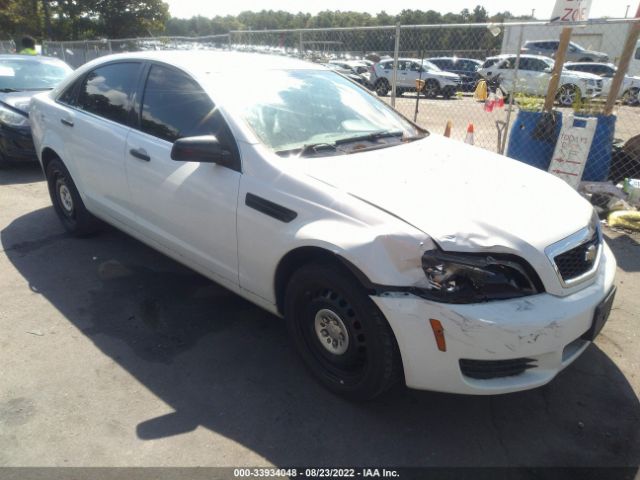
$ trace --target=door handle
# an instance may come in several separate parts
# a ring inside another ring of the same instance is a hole
[[[144,149],[140,148],[138,149],[130,149],[129,154],[130,152],[130,155],[140,160],[142,160],[148,162],[152,159],[150,157]]]
[[[74,122],[63,118],[59,121],[64,125],[69,127],[73,127],[74,126]]]

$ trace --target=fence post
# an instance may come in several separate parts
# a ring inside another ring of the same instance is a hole
[[[299,33],[299,54],[301,59],[304,58],[304,54],[303,45],[304,45],[303,38],[303,33],[301,30]]]
[[[88,61],[88,41],[85,40],[84,45],[84,63],[87,63]]]
[[[396,92],[397,76],[397,69],[399,53],[400,37],[400,23],[396,23],[395,36],[394,56],[393,67],[392,84],[391,101],[391,106],[395,109]]]
[[[618,68],[615,74],[611,84],[610,90],[603,112],[605,116],[611,115],[619,92],[621,88],[627,72],[634,51],[640,34],[640,5],[638,11],[638,21],[630,25],[627,38],[618,64]]]
[[[112,54],[113,53],[111,40],[109,39],[107,43],[108,43],[108,46],[109,54]]]
[[[524,29],[524,25],[521,25],[516,56],[511,92],[509,96],[509,107],[507,113],[506,124],[499,153],[504,154],[507,139],[509,132],[511,116],[514,103],[514,99],[517,83],[522,45]]]
[[[66,61],[66,57],[65,46],[63,42],[60,42],[60,47],[62,55],[62,59],[65,63]]]
[[[231,50],[232,50],[232,32],[230,31],[227,36],[228,44],[228,49]]]

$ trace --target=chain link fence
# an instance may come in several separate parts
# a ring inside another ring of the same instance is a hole
[[[193,38],[167,37],[71,42],[46,42],[42,53],[60,58],[75,67],[100,56],[112,53],[147,50],[227,49],[290,56],[328,65],[361,84],[404,115],[435,134],[443,134],[510,157],[556,174],[576,186],[580,180],[618,183],[629,177],[640,178],[640,50],[634,42],[628,73],[617,91],[613,111],[607,111],[606,102],[626,43],[640,19],[607,20],[574,23],[561,26],[544,22],[448,25],[403,25],[376,27],[245,31],[233,31],[226,35]],[[548,95],[560,38],[564,27],[571,28],[566,63],[554,92]]]

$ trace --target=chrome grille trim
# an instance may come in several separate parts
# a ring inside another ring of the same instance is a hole
[[[590,225],[567,237],[545,248],[545,253],[556,273],[561,284],[565,288],[571,288],[592,278],[596,273],[599,267],[601,259],[603,241],[601,227],[596,217]],[[573,278],[564,279],[556,263],[555,258],[560,255],[591,241],[595,234],[597,237],[597,248],[596,257],[591,268],[587,271]]]

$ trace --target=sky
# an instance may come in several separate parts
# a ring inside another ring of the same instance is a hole
[[[219,15],[236,15],[243,11],[282,10],[294,13],[301,11],[314,14],[323,10],[349,10],[367,12],[374,14],[383,10],[390,14],[396,14],[405,9],[437,10],[443,13],[452,12],[457,13],[466,7],[471,10],[480,3],[491,14],[507,10],[516,15],[529,15],[534,7],[536,19],[549,19],[556,0],[445,0],[326,0],[307,1],[293,0],[236,0],[232,1],[180,0],[163,0],[169,4],[171,16],[187,18],[197,15],[208,17]],[[629,15],[633,16],[638,7],[639,0],[592,0],[590,18],[597,18],[605,15],[611,17],[624,17],[627,5],[630,5]]]

